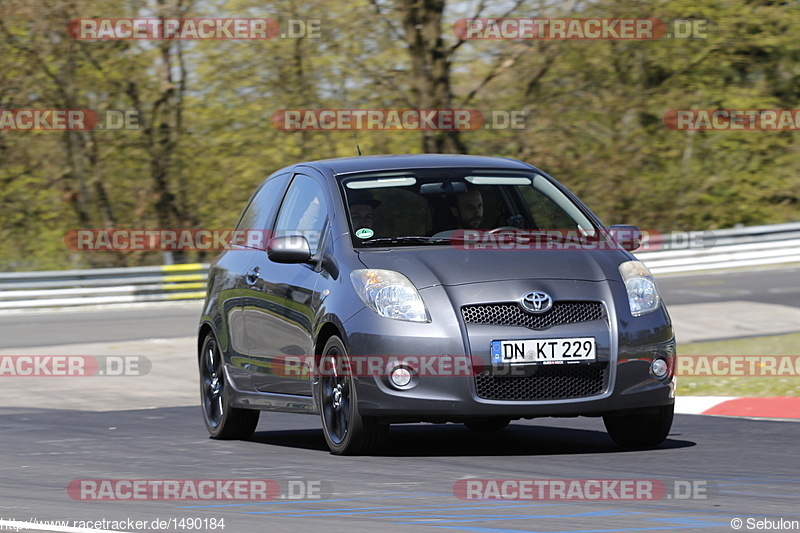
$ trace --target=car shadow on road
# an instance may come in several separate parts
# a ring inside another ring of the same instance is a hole
[[[391,457],[482,456],[529,456],[616,453],[633,453],[614,444],[605,431],[516,424],[512,423],[505,430],[490,432],[471,431],[461,424],[400,424],[391,426],[388,443],[384,449],[374,455]],[[269,445],[321,451],[328,451],[322,430],[305,429],[297,430],[261,431],[254,434],[250,441]],[[694,442],[672,437],[650,452],[696,446]]]
[[[257,431],[248,441],[277,446],[320,451],[329,451],[323,434],[322,429],[300,429],[294,430]]]

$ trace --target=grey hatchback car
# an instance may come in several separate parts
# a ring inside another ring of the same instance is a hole
[[[335,454],[373,453],[385,443],[392,423],[462,423],[475,431],[496,431],[521,418],[587,416],[602,417],[610,437],[621,447],[641,448],[657,446],[666,438],[673,420],[675,348],[673,328],[650,271],[630,253],[641,244],[639,230],[633,226],[603,226],[587,207],[557,181],[531,165],[511,159],[442,155],[398,155],[335,159],[296,164],[273,173],[258,187],[241,215],[235,235],[246,235],[220,254],[211,266],[198,340],[201,399],[205,425],[214,439],[245,439],[254,433],[261,410],[319,415],[327,444]]]

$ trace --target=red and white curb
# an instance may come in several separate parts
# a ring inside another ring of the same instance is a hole
[[[695,414],[758,418],[795,419],[800,419],[800,397],[746,397],[700,396],[677,396],[675,410],[676,414]]]

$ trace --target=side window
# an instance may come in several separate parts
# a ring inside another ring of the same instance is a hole
[[[246,246],[265,249],[266,238],[259,238],[258,232],[271,229],[269,226],[274,218],[287,183],[290,177],[289,172],[268,178],[265,182],[257,191],[241,216],[236,228],[237,231],[252,231],[254,235],[248,236]]]
[[[328,210],[323,189],[317,181],[305,175],[297,175],[292,182],[281,207],[275,227],[275,237],[299,235],[305,236],[309,242],[311,253],[315,254],[319,246],[324,228],[327,221]]]

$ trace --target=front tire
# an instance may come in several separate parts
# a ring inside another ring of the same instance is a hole
[[[620,415],[622,416],[607,415],[602,418],[609,435],[615,443],[624,448],[652,448],[662,443],[666,438],[671,428],[674,416],[674,404],[659,407],[657,412],[652,413]]]
[[[388,435],[389,425],[379,423],[377,419],[361,416],[358,410],[357,394],[354,378],[351,374],[345,347],[340,338],[333,335],[327,342],[323,350],[319,368],[321,374],[317,382],[317,397],[319,402],[323,431],[327,443],[332,453],[339,455],[373,454],[385,445]]]
[[[228,386],[225,377],[223,359],[218,345],[213,333],[209,332],[205,338],[199,356],[200,384],[202,406],[205,424],[212,438],[223,440],[240,440],[249,438],[254,432],[257,426],[260,412],[256,410],[240,409],[230,406]]]

